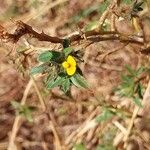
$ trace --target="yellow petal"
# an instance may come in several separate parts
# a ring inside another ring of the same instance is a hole
[[[67,74],[71,76],[72,75],[76,72],[76,66],[72,66],[66,69],[67,73]]]
[[[69,67],[69,66],[68,62],[64,61],[62,64],[62,65],[65,69]]]
[[[76,66],[76,62],[74,58],[75,57],[73,57],[69,55],[67,59],[68,64],[72,66]]]

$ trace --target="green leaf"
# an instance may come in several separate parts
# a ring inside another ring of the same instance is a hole
[[[133,6],[133,12],[138,13],[138,12],[143,10],[142,6],[144,2],[143,1],[139,2],[136,1]]]
[[[42,73],[47,69],[47,65],[46,67],[43,63],[42,65],[36,66],[31,69],[30,74],[33,75],[40,73]]]
[[[47,84],[55,79],[57,78],[55,77],[59,76],[55,73],[57,72],[51,71],[48,75],[46,79],[45,78],[45,82],[46,86]]]
[[[53,51],[48,51],[41,53],[38,57],[38,61],[43,62],[55,61],[56,62],[61,59],[62,59],[62,53],[61,52]]]
[[[74,147],[75,150],[86,150],[85,146],[82,144],[76,144]]]
[[[70,79],[67,78],[67,80],[66,78],[62,85],[62,90],[66,93],[70,88]]]
[[[108,7],[111,1],[112,0],[104,0],[104,1],[99,7],[99,13],[101,13],[102,14]]]
[[[89,86],[87,82],[83,76],[82,76],[78,73],[76,74],[70,78],[73,84],[78,87],[81,88],[89,88]]]
[[[16,114],[24,116],[29,122],[33,122],[32,113],[34,109],[35,111],[35,107],[25,105],[21,105],[21,104],[15,101],[12,101],[11,103],[12,105],[15,109],[16,110]]]
[[[125,95],[125,97],[129,97],[129,98],[133,96],[134,94],[134,84],[131,83],[131,85],[124,87],[122,86],[120,89],[120,96],[121,94],[124,98]]]
[[[142,100],[138,97],[134,97],[133,100],[136,105],[140,107],[143,107],[141,101]]]
[[[127,75],[121,75],[122,83],[125,83],[129,85],[132,81],[133,83],[133,78],[131,76]]]
[[[142,91],[143,87],[142,87],[141,83],[138,83],[137,87],[136,91],[137,90],[138,97],[142,99],[143,98],[143,94]]]
[[[65,81],[65,77],[62,77],[58,76],[55,80],[51,80],[51,81],[47,83],[47,88],[50,89],[51,89],[60,85],[63,85],[61,84]]]
[[[134,70],[128,65],[125,66],[125,67],[130,75],[135,76],[136,72],[135,74],[135,70]]]
[[[142,74],[146,69],[145,68],[141,66],[142,67],[138,68],[137,72],[136,70],[136,75],[138,76]]]
[[[99,21],[94,21],[90,23],[84,27],[85,32],[86,31],[90,31],[93,30],[99,26]]]
[[[11,101],[11,105],[16,109],[18,109],[20,107],[20,103],[19,103],[16,101]]]
[[[133,1],[131,0],[122,0],[122,3],[124,3],[128,5],[132,4]]]
[[[129,76],[122,76],[122,80],[123,80],[121,84],[116,91],[117,91],[120,96],[123,97],[132,97],[134,94],[134,85],[135,87],[134,80],[133,79],[128,77]]]
[[[96,149],[97,150],[116,150],[115,147],[111,144],[103,144],[99,145]]]
[[[33,122],[32,111],[32,109],[29,109],[31,108],[26,106],[24,109],[24,115],[26,119],[30,122]]]
[[[113,112],[110,110],[105,108],[101,114],[99,115],[101,116],[96,117],[96,121],[99,123],[103,121],[107,121],[108,120],[114,116],[114,112]]]
[[[133,7],[138,8],[142,6],[144,2],[142,1],[134,4],[136,5]]]
[[[38,61],[45,62],[46,62],[50,61],[53,56],[52,52],[48,51],[41,53],[38,57]]]
[[[63,50],[63,51],[65,55],[66,58],[73,50],[73,48],[69,47],[68,47]]]

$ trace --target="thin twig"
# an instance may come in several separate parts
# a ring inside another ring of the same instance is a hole
[[[98,112],[99,111],[99,107],[97,107],[90,115],[84,123],[76,130],[69,135],[65,141],[66,146],[67,145],[73,140],[74,140],[79,136],[83,134],[88,130],[96,126],[97,124],[95,121],[95,119],[93,119]]]
[[[55,149],[57,150],[61,150],[62,148],[61,149],[61,144],[58,132],[56,128],[55,129],[56,123],[56,122],[51,112],[49,107],[47,107],[47,105],[44,99],[41,94],[39,89],[33,76],[31,76],[31,78],[33,82],[34,87],[37,94],[42,107],[43,111],[46,111],[49,119],[49,124],[52,131],[54,135],[55,139],[55,143],[54,146],[55,144]]]
[[[12,129],[11,135],[10,136],[7,150],[13,150],[11,149],[15,150],[16,148],[15,143],[15,139],[19,128],[19,124],[21,119],[21,116],[16,116]],[[24,105],[27,99],[28,94],[33,83],[31,79],[30,80],[27,85],[23,95],[23,97],[21,101],[21,105]]]
[[[111,10],[115,7],[116,3],[116,1],[112,1],[114,2],[110,4],[102,15],[99,20],[99,28],[101,29],[103,24],[104,24],[105,21]]]
[[[38,96],[39,100],[41,104],[42,110],[45,111],[46,110],[46,106],[45,105],[44,100],[37,85],[33,76],[31,76],[31,77],[33,84],[33,85]]]
[[[131,131],[133,127],[134,121],[137,116],[140,109],[138,106],[135,106],[132,116],[132,117],[128,126],[127,132],[125,136],[124,135],[124,140],[125,144],[124,142],[124,147],[126,147],[128,139],[130,135]],[[146,98],[149,98],[150,94],[150,80],[147,87],[147,88],[144,94],[142,102],[143,102],[148,99]]]
[[[115,23],[116,19],[116,18],[115,14],[112,14],[111,17],[111,31],[115,31],[116,29]]]
[[[113,124],[125,135],[127,132],[126,128],[121,124],[117,121],[113,121]]]
[[[112,50],[107,52],[102,55],[101,62],[103,62],[106,57],[111,54],[123,49],[124,48],[129,44],[127,43],[125,43],[125,44],[116,48],[112,49]]]

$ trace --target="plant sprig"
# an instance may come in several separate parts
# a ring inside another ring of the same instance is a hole
[[[147,74],[147,69],[143,67],[141,67],[136,70],[132,69],[129,65],[126,65],[127,74],[126,75],[122,75],[121,78],[121,83],[116,90],[117,94],[122,97],[127,97],[132,99],[134,103],[140,107],[142,107],[142,103],[141,100],[143,97],[143,91],[144,89],[141,82],[140,77],[142,74],[146,72]]]

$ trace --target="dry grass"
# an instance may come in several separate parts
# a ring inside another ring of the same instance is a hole
[[[83,143],[88,150],[95,150],[98,145],[112,143],[116,149],[120,150],[124,149],[131,150],[150,150],[150,130],[149,111],[150,107],[149,98],[149,76],[142,82],[146,90],[143,99],[143,108],[139,109],[129,98],[120,98],[111,91],[120,84],[120,76],[125,70],[125,65],[128,64],[134,68],[137,68],[142,65],[149,66],[149,57],[139,53],[141,46],[137,44],[122,43],[118,41],[109,41],[93,42],[89,44],[85,37],[86,42],[74,43],[74,49],[83,49],[85,62],[81,66],[84,75],[92,88],[92,92],[85,89],[79,89],[75,87],[71,87],[71,97],[64,95],[57,87],[50,91],[44,88],[43,81],[43,76],[39,76],[34,79],[28,75],[28,69],[36,64],[36,57],[40,50],[55,49],[60,49],[61,45],[38,41],[28,36],[22,37],[14,48],[13,44],[1,42],[0,51],[0,150],[6,149],[11,150],[63,150],[69,150],[73,148],[75,144]],[[43,31],[48,34],[54,36],[63,37],[73,33],[78,30],[77,23],[70,23],[70,18],[77,12],[92,5],[98,4],[100,1],[88,0],[90,1],[66,0],[35,0],[36,4],[31,0],[16,1],[9,0],[1,1],[0,10],[0,24],[7,28],[8,31],[12,32],[15,25],[9,20],[10,16],[14,20],[21,20],[31,25],[37,31]],[[36,109],[33,113],[33,123],[28,122],[25,118],[15,115],[15,111],[10,102],[13,100],[36,107]],[[115,16],[109,16],[107,11],[100,20],[103,22],[106,16],[111,17],[111,32],[116,29],[125,35],[130,33],[134,33],[134,29],[130,23],[125,21],[117,21],[114,27]],[[106,121],[98,123],[95,120],[98,115],[102,113],[102,107],[110,107],[115,111],[123,111],[124,117],[117,115]],[[10,55],[6,55],[13,49],[21,49],[22,46],[27,50],[27,54],[31,54],[26,63],[24,56],[20,55],[13,50]],[[91,21],[92,16],[99,20],[99,16],[96,12],[82,19],[78,26],[83,23],[84,25]],[[150,37],[150,26],[145,24],[146,38]]]

